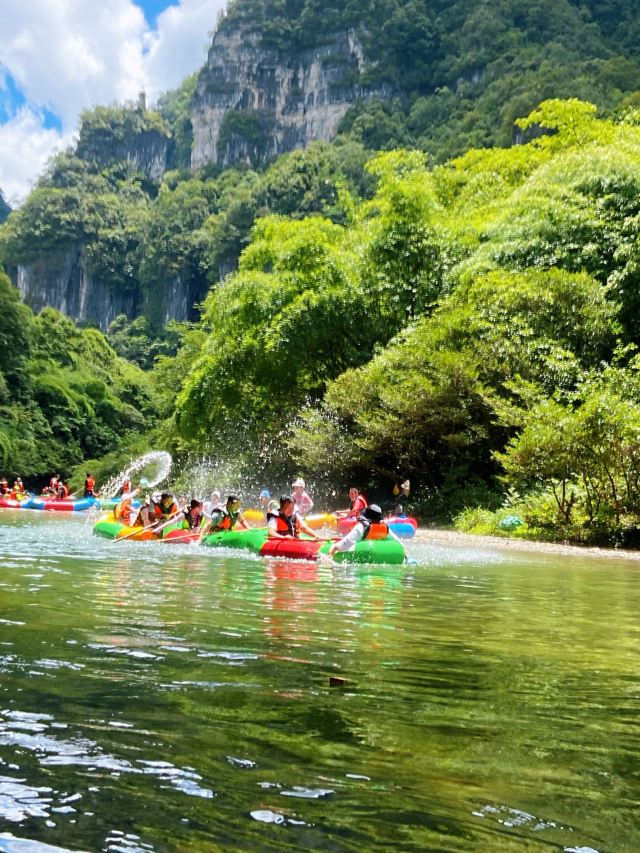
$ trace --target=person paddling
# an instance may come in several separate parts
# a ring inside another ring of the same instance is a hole
[[[241,501],[239,497],[235,495],[229,495],[224,507],[220,506],[213,509],[210,520],[201,530],[200,542],[207,535],[213,533],[225,532],[233,529],[236,523],[241,524],[244,529],[250,528],[240,511],[241,505]]]
[[[299,538],[301,532],[305,533],[315,540],[320,539],[314,530],[308,527],[295,509],[293,498],[289,496],[282,496],[280,500],[278,512],[270,511],[267,514],[268,538],[273,539]]]
[[[382,539],[390,537],[397,538],[389,530],[388,526],[382,521],[383,515],[381,508],[375,504],[371,504],[361,513],[352,529],[341,539],[331,545],[327,553],[331,558],[335,553],[351,550],[359,541],[367,539]]]
[[[191,500],[189,508],[183,511],[184,519],[182,523],[182,528],[188,530],[199,530],[205,517],[202,509],[203,503],[195,498]]]

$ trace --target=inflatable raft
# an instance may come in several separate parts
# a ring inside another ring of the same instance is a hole
[[[0,508],[23,509],[42,510],[64,512],[72,512],[85,511],[96,505],[98,502],[95,498],[63,499],[54,498],[50,496],[28,496],[20,501],[10,498],[0,498]]]
[[[254,528],[247,530],[235,530],[209,534],[204,537],[202,544],[206,547],[248,551],[258,556],[317,561],[322,554],[326,554],[330,546],[330,542],[302,538],[298,539],[268,539],[267,528]],[[159,540],[185,544],[197,542],[199,538],[199,531],[191,531],[176,527],[167,528],[158,535],[152,531],[141,527],[128,527],[115,520],[112,513],[99,519],[93,527],[93,534],[112,540],[127,538],[132,541],[146,541]],[[384,564],[399,565],[405,562],[405,550],[401,543],[393,538],[360,541],[351,551],[334,554],[334,561],[362,564]]]
[[[390,531],[399,538],[414,538],[417,528],[417,522],[415,518],[407,516],[394,516],[383,519],[388,526]],[[339,519],[337,524],[338,532],[341,536],[345,535],[352,529],[356,522],[355,517]]]
[[[98,503],[97,498],[59,499],[48,496],[41,496],[39,497],[29,497],[21,502],[21,508],[28,509],[69,512],[86,511]]]
[[[304,517],[304,521],[311,529],[316,530],[324,528],[335,530],[337,529],[337,516],[333,513],[314,513]],[[263,527],[266,523],[266,514],[260,509],[250,508],[243,511],[243,518],[253,527]]]
[[[327,553],[331,543],[304,538],[296,539],[268,539],[266,528],[247,530],[238,530],[209,534],[203,540],[202,544],[208,547],[247,550],[259,556],[304,560],[316,560],[322,555]],[[364,564],[402,564],[405,560],[405,550],[401,543],[393,538],[359,541],[351,551],[335,553],[334,558],[335,562],[342,562]]]

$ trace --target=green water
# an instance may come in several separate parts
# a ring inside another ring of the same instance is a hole
[[[331,568],[243,559],[160,543],[113,543],[94,538],[82,519],[3,510],[0,533],[0,851],[32,851],[27,840],[75,851],[353,850],[480,851],[637,851],[640,847],[640,564],[502,552],[409,546],[419,565],[404,569]],[[330,676],[344,679],[343,685],[330,686]]]

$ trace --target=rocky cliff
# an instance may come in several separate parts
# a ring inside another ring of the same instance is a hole
[[[44,253],[31,263],[23,264],[8,270],[18,288],[22,300],[36,312],[47,306],[53,307],[75,320],[98,325],[104,332],[116,316],[122,312],[132,317],[137,313],[139,298],[133,293],[116,294],[107,286],[87,273],[87,261],[84,247],[78,243],[57,251]]]
[[[79,158],[98,167],[124,163],[130,172],[139,173],[154,181],[160,180],[166,169],[170,137],[169,129],[157,113],[146,110],[144,95],[142,92],[138,107],[98,107],[88,113],[83,114],[76,153]]]
[[[329,140],[335,136],[339,123],[355,101],[390,95],[384,87],[370,88],[363,84],[363,75],[367,69],[362,47],[354,32],[333,34],[323,45],[293,55],[262,47],[260,31],[245,23],[216,32],[205,65],[199,75],[192,104],[193,145],[191,163],[193,170],[213,162],[226,167],[235,163],[257,164],[294,149],[304,147],[313,140]]]

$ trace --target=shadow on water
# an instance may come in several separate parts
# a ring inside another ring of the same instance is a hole
[[[593,560],[412,544],[409,552],[419,563],[406,567],[326,567],[304,563],[250,559],[154,543],[114,543],[93,538],[83,521],[23,511],[0,517],[0,697],[0,849],[30,853],[34,849],[135,851],[245,849],[512,851],[527,850],[636,851],[637,843],[638,668],[640,595],[635,566]]]

